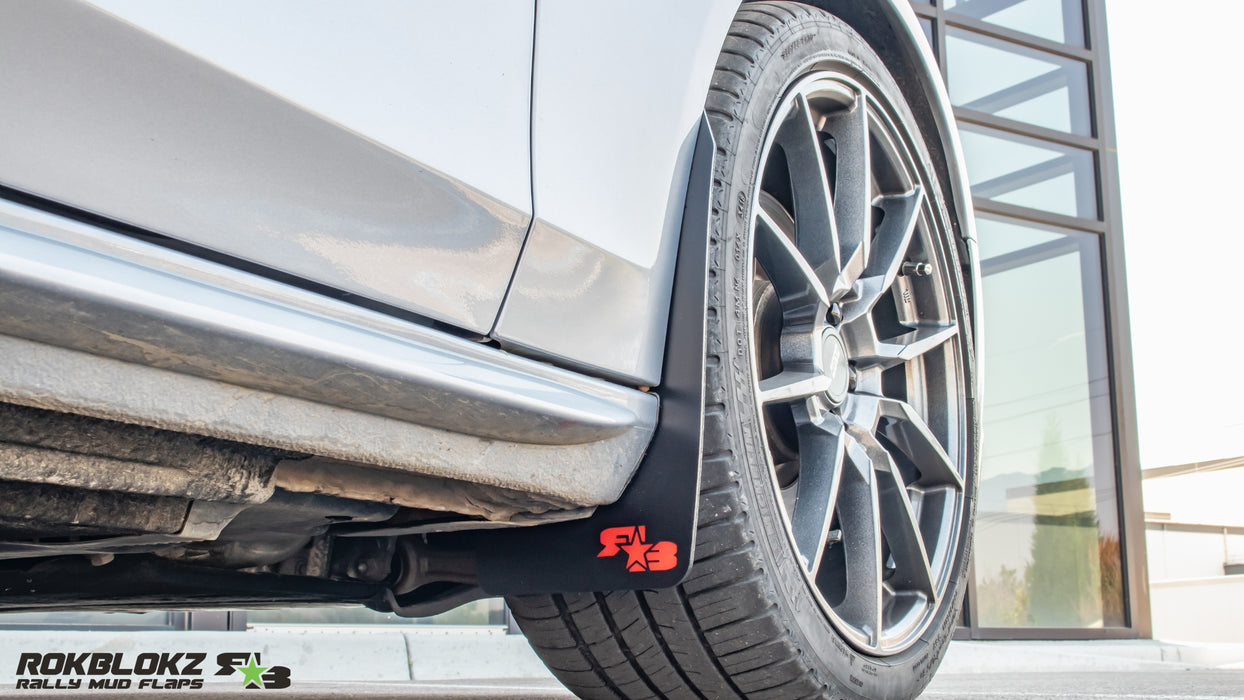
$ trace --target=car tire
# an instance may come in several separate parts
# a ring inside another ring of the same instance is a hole
[[[717,145],[711,231],[703,462],[694,562],[686,581],[672,589],[510,597],[508,605],[536,652],[561,682],[583,698],[912,698],[928,684],[960,619],[971,538],[978,454],[972,341],[965,278],[953,222],[916,120],[880,59],[849,26],[823,11],[793,2],[755,2],[740,8],[720,55],[706,109]],[[817,176],[826,195],[818,200]]]

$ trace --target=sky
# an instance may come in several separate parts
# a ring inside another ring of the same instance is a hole
[[[1118,143],[1125,247],[1142,469],[1244,455],[1244,230],[1244,181],[1244,90],[1240,27],[1244,25],[1244,3],[1237,0],[1187,0],[1173,5],[1146,0],[1106,0]]]

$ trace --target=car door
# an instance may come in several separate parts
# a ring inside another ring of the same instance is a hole
[[[166,237],[184,248],[258,270],[277,272],[485,334],[492,328],[531,218],[529,132],[534,0],[478,0],[469,6],[428,1],[188,0],[14,0],[0,6],[0,186]]]

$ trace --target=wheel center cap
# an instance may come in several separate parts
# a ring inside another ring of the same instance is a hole
[[[822,371],[829,381],[829,387],[826,393],[831,402],[836,405],[841,403],[846,399],[850,383],[850,369],[846,349],[840,337],[834,331],[827,331],[824,335],[822,341]]]

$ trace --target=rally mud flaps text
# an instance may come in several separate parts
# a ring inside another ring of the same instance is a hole
[[[204,688],[204,664],[209,655],[199,652],[152,652],[133,654],[122,652],[31,652],[20,654],[17,663],[15,688],[31,690],[190,690]],[[231,676],[241,672],[243,688],[251,689],[282,689],[291,686],[290,668],[283,666],[263,666],[260,652],[226,652],[215,657],[215,676]]]

